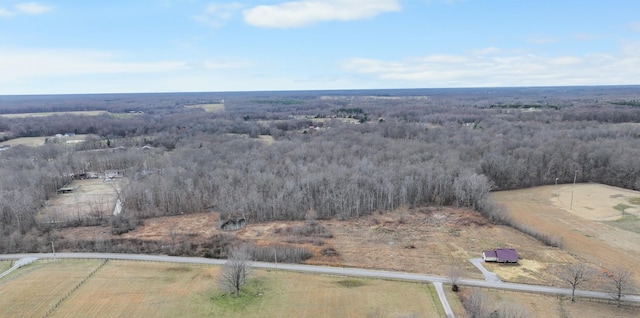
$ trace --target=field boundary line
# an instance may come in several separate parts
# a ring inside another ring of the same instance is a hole
[[[98,272],[101,268],[105,266],[110,259],[104,259],[101,263],[86,276],[81,280],[70,290],[63,296],[52,306],[51,306],[43,316],[43,318],[48,317],[63,303],[66,299],[78,289],[89,279]]]

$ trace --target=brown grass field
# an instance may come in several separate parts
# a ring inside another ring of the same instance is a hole
[[[0,145],[8,145],[12,146],[23,145],[33,147],[44,145],[46,137],[22,137],[18,138],[12,139],[0,142]],[[73,144],[85,140],[87,135],[80,134],[70,137],[60,137],[63,144]]]
[[[40,117],[45,117],[57,115],[67,115],[90,116],[97,116],[108,113],[107,111],[71,111],[67,112],[44,112],[30,113],[8,114],[0,114],[0,117],[11,118],[19,118]]]
[[[21,268],[4,277],[0,281],[0,309],[3,317],[42,317],[48,309],[100,264],[100,260],[83,261],[71,260],[55,262],[40,261]]]
[[[187,108],[201,108],[205,110],[207,112],[217,112],[224,111],[224,104],[200,104],[196,105],[189,105],[184,107]]]
[[[287,272],[256,270],[252,272],[250,281],[240,298],[231,297],[221,290],[215,281],[220,267],[149,262],[109,261],[56,308],[50,317],[364,317],[374,315],[378,317],[401,317],[415,314],[419,317],[443,317],[443,311],[432,285],[371,279],[361,279]],[[2,317],[28,317],[42,316],[55,303],[101,263],[97,260],[63,260],[59,261],[40,261],[22,268],[0,281]],[[461,306],[453,299],[454,306]]]
[[[632,271],[638,283],[640,280],[640,233],[622,228],[618,224],[625,224],[629,229],[638,228],[640,221],[634,217],[637,213],[639,192],[595,184],[579,184],[577,185],[548,186],[522,190],[505,191],[493,193],[493,197],[507,208],[508,213],[519,222],[533,227],[543,232],[561,236],[563,240],[563,249],[577,258],[598,267],[603,271],[611,270],[621,267]],[[624,217],[619,209],[620,203],[629,206]],[[570,201],[573,191],[573,207]]]
[[[69,186],[78,188],[74,192],[70,193],[60,194],[48,201],[46,206],[37,214],[37,219],[46,222],[52,221],[57,222],[66,222],[70,220],[86,217],[96,217],[100,215],[104,218],[108,218],[112,213],[117,199],[117,182],[104,183],[102,179],[86,179],[84,180],[74,180]]]

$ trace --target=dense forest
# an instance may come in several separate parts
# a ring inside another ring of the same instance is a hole
[[[0,114],[94,110],[108,111],[97,117],[61,114],[44,117],[0,117],[0,140],[70,133],[89,135],[85,142],[66,147],[51,141],[38,147],[14,146],[0,151],[0,234],[3,238],[0,252],[33,251],[42,248],[24,242],[24,238],[50,234],[50,225],[37,223],[36,212],[76,175],[86,171],[125,170],[119,195],[124,201],[125,212],[112,223],[134,225],[140,220],[158,216],[215,211],[225,215],[241,215],[252,222],[304,219],[311,212],[319,219],[346,219],[402,207],[449,205],[474,208],[500,223],[499,209],[488,198],[489,191],[571,182],[594,182],[640,190],[640,86],[580,87],[284,92],[28,96],[0,96]],[[210,112],[192,105],[224,103],[224,111]]]

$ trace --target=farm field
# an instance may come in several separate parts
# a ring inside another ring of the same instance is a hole
[[[71,193],[60,194],[48,201],[45,207],[42,209],[36,217],[44,222],[66,222],[89,217],[98,219],[107,218],[112,214],[117,200],[117,181],[113,181],[105,183],[102,178],[95,179],[75,180],[67,186],[77,188]]]
[[[0,117],[11,118],[19,118],[40,117],[44,117],[57,115],[60,116],[66,115],[89,116],[97,116],[108,113],[108,111],[70,111],[66,112],[45,112],[27,113],[5,114],[0,114]]]
[[[0,306],[3,317],[42,317],[46,311],[92,271],[100,265],[101,260],[90,260],[84,261],[70,260],[62,261],[39,261],[15,271],[0,280],[0,290],[3,294],[0,298]]]
[[[495,200],[505,206],[509,214],[519,222],[526,224],[546,233],[563,236],[563,249],[588,263],[610,270],[622,266],[634,272],[636,281],[640,281],[640,232],[622,229],[618,224],[623,224],[632,229],[638,227],[640,222],[635,216],[638,212],[637,200],[640,196],[640,192],[628,190],[596,184],[580,184],[576,185],[544,186],[530,189],[496,192],[492,194]],[[621,205],[628,206],[625,210],[626,216],[622,216]],[[571,195],[573,191],[573,207],[571,207]]]
[[[228,296],[219,289],[215,280],[219,267],[163,263],[119,261],[109,261],[67,298],[53,312],[51,317],[123,316],[134,317],[286,317],[364,317],[368,315],[376,315],[387,317],[416,314],[420,317],[443,317],[443,311],[432,285],[369,279],[361,279],[287,272],[256,270],[240,299]],[[1,290],[12,290],[11,296],[0,298],[0,308],[4,308],[6,316],[41,316],[49,309],[49,305],[56,302],[78,282],[99,265],[101,261],[62,260],[55,262],[38,261],[17,271],[0,281]]]

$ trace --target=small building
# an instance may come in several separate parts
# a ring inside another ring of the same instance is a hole
[[[57,190],[57,191],[59,194],[70,193],[74,192],[76,189],[75,187],[67,186],[66,186]]]
[[[483,251],[482,255],[485,262],[511,263],[518,263],[518,256],[517,251],[513,248],[498,248],[496,249]]]
[[[496,262],[498,261],[496,252],[494,251],[496,250],[487,250],[482,252],[483,260],[486,262]]]

